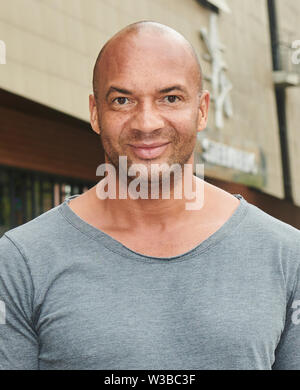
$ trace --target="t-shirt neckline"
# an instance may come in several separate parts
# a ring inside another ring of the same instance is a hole
[[[59,211],[68,222],[84,234],[99,242],[109,250],[122,256],[141,260],[148,262],[155,262],[160,261],[165,262],[182,261],[196,256],[222,241],[228,235],[233,233],[238,227],[246,215],[249,208],[249,203],[245,200],[241,194],[231,194],[241,201],[240,203],[228,220],[215,232],[206,239],[191,249],[179,255],[167,257],[161,257],[149,256],[135,251],[129,248],[111,236],[85,221],[74,212],[68,205],[69,201],[74,198],[80,196],[80,193],[66,197],[62,204],[58,206]]]

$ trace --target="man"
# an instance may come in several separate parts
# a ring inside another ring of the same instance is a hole
[[[31,221],[7,232],[0,240],[0,298],[2,302],[2,324],[0,328],[0,368],[8,369],[300,369],[300,288],[299,284],[300,244],[300,231],[272,217],[248,202],[239,194],[232,195],[192,175],[191,189],[202,188],[204,203],[198,208],[187,210],[188,196],[164,198],[161,192],[158,199],[119,196],[126,176],[128,196],[130,184],[139,176],[129,174],[132,167],[140,167],[140,187],[148,182],[148,195],[154,186],[151,174],[154,164],[165,164],[158,177],[159,187],[163,184],[163,175],[173,163],[183,168],[192,165],[197,132],[205,129],[209,104],[209,93],[203,89],[201,69],[192,47],[180,34],[164,25],[145,21],[128,26],[110,39],[101,51],[94,69],[94,95],[90,96],[91,125],[101,138],[108,164],[116,170],[116,198],[103,196],[103,180],[84,194],[69,197],[63,203]],[[185,172],[181,178],[172,176],[170,195],[184,182]],[[120,157],[126,157],[127,167],[120,164]]]

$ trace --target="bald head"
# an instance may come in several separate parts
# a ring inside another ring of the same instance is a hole
[[[190,63],[193,74],[199,93],[201,93],[203,88],[203,82],[202,71],[200,63],[196,53],[192,45],[179,33],[175,30],[165,25],[151,21],[140,21],[127,26],[118,32],[111,38],[106,43],[102,48],[98,56],[94,67],[93,76],[93,89],[94,95],[97,100],[100,85],[102,81],[102,73],[103,75],[102,65],[106,55],[110,56],[110,50],[114,45],[119,47],[126,44],[133,38],[139,39],[142,41],[147,39],[147,35],[151,34],[152,37],[156,37],[160,40],[171,41],[173,45],[177,45],[178,49],[178,55],[185,55],[186,61],[190,61]],[[156,54],[153,50],[153,55],[157,55]]]

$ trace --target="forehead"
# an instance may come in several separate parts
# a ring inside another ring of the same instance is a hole
[[[191,88],[196,85],[197,72],[196,62],[188,46],[181,41],[176,37],[170,37],[163,34],[152,34],[150,32],[137,35],[131,35],[112,42],[105,51],[103,57],[100,62],[98,71],[100,75],[99,93],[103,92],[112,84],[118,83],[120,87],[147,90],[153,88],[157,89],[170,85],[179,83]]]

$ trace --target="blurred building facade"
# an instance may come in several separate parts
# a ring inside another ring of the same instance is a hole
[[[82,192],[97,182],[96,167],[105,160],[100,140],[89,127],[88,96],[92,91],[92,70],[99,51],[105,42],[122,27],[139,20],[154,20],[170,26],[183,34],[193,45],[201,61],[205,79],[204,87],[210,91],[212,99],[207,128],[199,134],[195,151],[195,163],[204,163],[206,180],[232,193],[241,193],[248,201],[257,205],[272,215],[300,228],[300,141],[299,134],[300,112],[298,108],[300,98],[299,69],[296,42],[300,37],[300,3],[292,0],[50,0],[0,0],[0,27],[0,110],[0,229],[0,233],[32,218],[61,202],[65,196]]]

